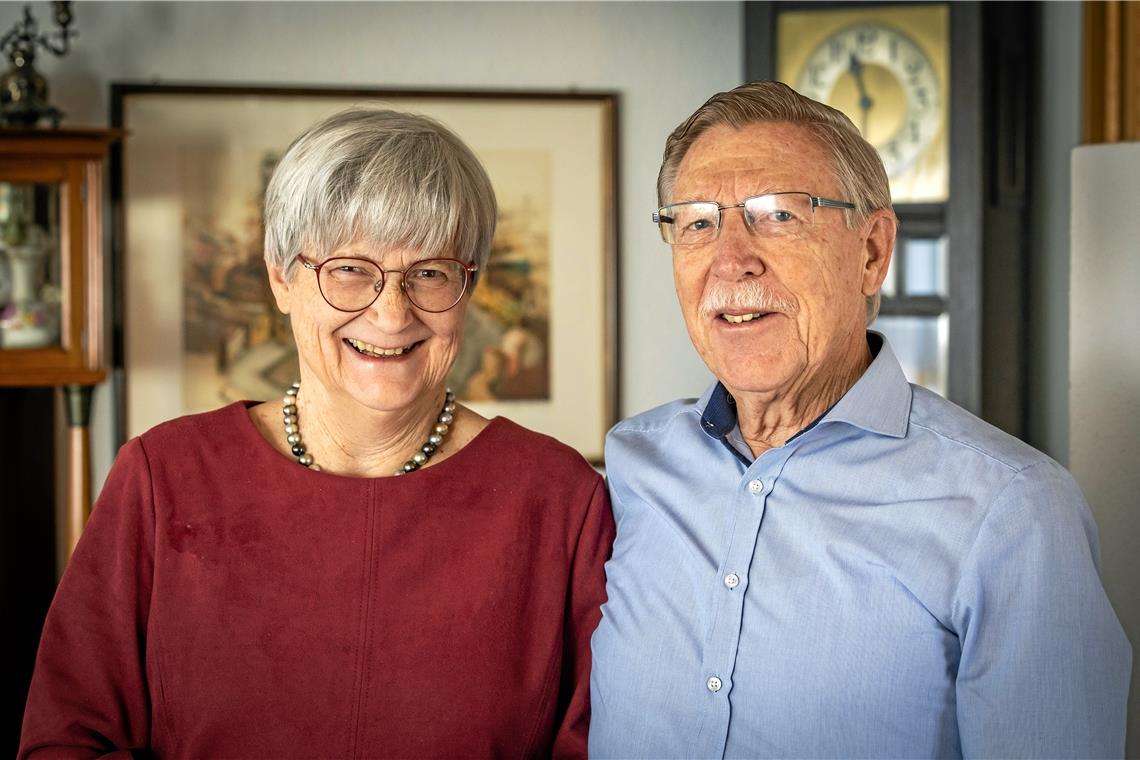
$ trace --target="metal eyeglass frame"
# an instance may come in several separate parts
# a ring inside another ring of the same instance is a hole
[[[372,260],[358,257],[347,257],[335,256],[319,263],[314,263],[299,254],[296,258],[307,269],[314,272],[317,280],[318,289],[326,303],[335,310],[347,313],[359,312],[371,307],[380,296],[386,284],[388,274],[400,273],[400,288],[412,306],[426,313],[443,313],[455,307],[461,300],[474,280],[474,276],[480,267],[451,257],[435,257],[419,260],[404,270],[389,269],[387,270]],[[357,309],[343,309],[331,303],[323,291],[320,278],[320,269],[330,261],[357,261],[366,263],[377,268],[380,272],[381,279],[372,284],[376,294],[369,303]],[[464,282],[463,287],[454,302],[445,308],[436,310],[425,308],[416,303],[407,290],[404,278],[406,271],[428,261],[441,261],[454,262],[460,265],[464,272]]]
[[[710,242],[718,237],[723,224],[723,211],[732,208],[744,208],[749,201],[762,197],[784,195],[804,195],[810,199],[814,217],[814,210],[819,207],[852,210],[857,209],[856,205],[850,202],[810,195],[811,194],[804,191],[780,191],[782,192],[766,193],[746,198],[741,202],[736,204],[723,205],[717,204],[713,201],[687,201],[682,203],[701,203],[716,204],[718,211],[717,234]],[[661,213],[667,206],[652,213],[652,221],[660,225],[673,223],[674,219]],[[697,243],[675,243],[668,243],[674,245],[696,245]],[[662,228],[661,233],[664,240],[664,232]],[[751,229],[751,225],[746,221],[747,226]],[[674,205],[684,205],[679,203]]]

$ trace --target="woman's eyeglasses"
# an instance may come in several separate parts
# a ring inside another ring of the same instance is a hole
[[[337,257],[316,264],[298,255],[303,266],[316,274],[319,290],[328,304],[335,309],[347,312],[360,311],[369,307],[381,294],[390,274],[400,274],[400,287],[414,307],[426,312],[437,313],[449,310],[461,300],[478,267],[453,258],[430,258],[413,263],[404,270],[385,270],[371,260],[358,258]]]

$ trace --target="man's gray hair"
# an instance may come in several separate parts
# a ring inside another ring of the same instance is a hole
[[[892,210],[889,181],[879,154],[842,112],[804,96],[781,82],[771,81],[754,81],[714,95],[671,133],[667,140],[657,185],[659,205],[669,204],[679,168],[687,152],[702,134],[712,128],[723,124],[740,130],[754,123],[779,122],[799,125],[812,135],[831,160],[831,168],[844,199],[856,204],[856,208],[846,213],[848,227],[859,227],[872,212],[882,209]],[[880,294],[867,297],[866,321],[869,326],[878,314]]]
[[[407,248],[418,250],[423,257],[446,256],[485,266],[496,225],[497,206],[491,182],[476,156],[454,133],[432,118],[373,107],[356,107],[337,113],[314,125],[294,141],[279,162],[268,185],[265,200],[265,260],[289,273],[297,255],[306,254],[320,258],[355,240],[365,240],[380,249]]]

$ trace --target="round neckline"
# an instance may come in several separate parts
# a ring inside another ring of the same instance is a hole
[[[323,470],[317,471],[301,466],[295,459],[287,457],[276,449],[262,434],[248,413],[251,408],[265,402],[246,400],[241,400],[230,405],[231,409],[242,417],[244,428],[260,445],[270,458],[289,464],[302,475],[330,478],[356,483],[405,481],[410,478],[421,478],[438,469],[446,468],[454,461],[458,467],[473,448],[478,448],[483,445],[491,432],[510,422],[507,418],[496,416],[490,419],[487,424],[460,449],[445,459],[431,465],[401,476],[394,475],[373,477],[344,475]]]

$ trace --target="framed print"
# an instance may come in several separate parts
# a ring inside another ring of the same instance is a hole
[[[617,419],[616,95],[609,93],[519,93],[316,89],[116,84],[112,86],[112,123],[128,134],[112,164],[112,195],[117,217],[113,242],[116,311],[114,337],[120,442],[175,416],[212,409],[239,399],[274,400],[298,375],[296,353],[287,319],[278,313],[269,289],[263,259],[262,197],[277,161],[294,138],[319,119],[351,106],[367,103],[431,116],[455,131],[482,160],[496,191],[500,215],[489,261],[471,297],[462,348],[448,381],[461,401],[487,417],[502,416],[561,440],[600,463],[604,433]]]

